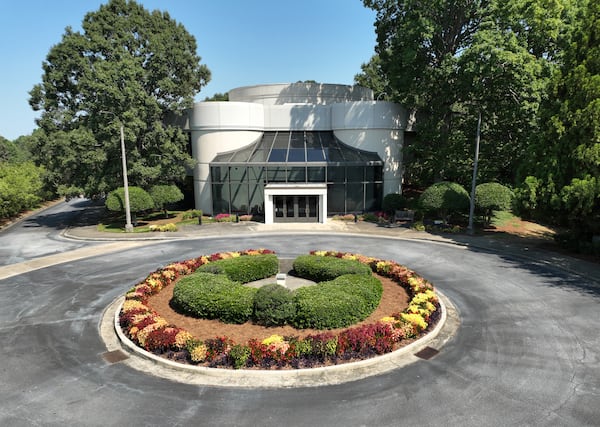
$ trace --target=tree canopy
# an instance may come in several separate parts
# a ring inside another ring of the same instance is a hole
[[[152,187],[149,191],[149,193],[152,198],[154,202],[155,207],[164,211],[166,219],[168,216],[167,205],[178,202],[184,199],[184,195],[179,188],[175,185],[157,185]]]
[[[497,179],[506,183],[514,183],[518,166],[527,150],[530,135],[537,132],[537,111],[546,94],[546,86],[559,58],[569,33],[567,29],[572,13],[571,0],[465,0],[461,1],[439,0],[364,0],[364,4],[377,12],[375,25],[377,36],[376,55],[357,77],[357,81],[416,112],[417,140],[407,148],[406,181],[424,186],[438,180],[450,180],[467,184],[473,160],[473,146],[478,112],[483,114],[480,174],[483,180]]]
[[[578,233],[589,236],[600,232],[600,3],[591,1],[581,11],[571,42],[565,50],[562,68],[555,74],[550,87],[550,96],[543,106],[541,116],[542,130],[532,145],[521,171],[524,178],[520,191],[523,206],[542,219],[567,222]]]
[[[30,105],[42,113],[38,123],[41,129],[37,137],[37,161],[47,167],[54,184],[78,187],[85,195],[111,191],[122,182],[120,139],[120,127],[123,126],[130,183],[147,188],[160,182],[178,182],[184,179],[186,168],[192,161],[187,149],[187,139],[176,121],[193,103],[194,96],[210,79],[209,69],[200,63],[195,38],[165,12],[155,11],[149,12],[133,0],[111,0],[96,11],[86,14],[82,23],[82,33],[67,27],[61,41],[51,48],[43,65],[42,82],[34,86],[30,94]]]

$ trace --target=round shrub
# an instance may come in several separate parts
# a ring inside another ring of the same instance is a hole
[[[463,211],[469,208],[470,200],[469,194],[460,184],[451,182],[439,182],[427,188],[421,195],[419,201],[421,208],[429,212],[434,212],[444,219],[451,213]]]
[[[491,221],[491,217],[494,210],[508,210],[511,208],[512,202],[514,196],[512,191],[507,187],[499,183],[491,182],[477,185],[475,195],[475,205],[484,215],[485,224],[488,225]]]
[[[401,194],[395,193],[389,193],[383,198],[382,205],[382,209],[384,212],[393,213],[394,211],[404,209],[406,206],[406,202],[405,198]]]
[[[300,288],[295,292],[296,314],[293,324],[296,328],[334,329],[351,325],[367,318],[379,304],[382,293],[382,286],[379,280],[372,276],[358,275],[343,275],[331,281],[321,283],[317,286]]]
[[[154,208],[154,202],[150,195],[142,188],[134,186],[129,186],[128,189],[130,209],[132,213],[148,210]],[[121,187],[109,193],[106,199],[105,204],[108,210],[120,212],[121,211],[125,211],[125,199],[124,188]]]
[[[294,260],[293,267],[294,271],[301,277],[317,282],[332,280],[340,276],[347,274],[359,274],[368,276],[372,274],[370,267],[355,260],[329,257],[325,257],[314,255],[301,255]]]
[[[333,285],[339,287],[346,293],[360,297],[365,301],[366,313],[368,315],[379,305],[383,291],[383,287],[380,281],[374,277],[365,278],[363,275],[350,274],[341,276],[330,282]]]
[[[268,277],[277,274],[279,267],[279,262],[276,255],[272,254],[262,254],[264,255],[244,256],[233,258],[223,259],[206,264],[200,267],[197,271],[201,271],[210,272],[216,274],[224,274],[232,280],[237,282],[246,283]]]
[[[214,319],[219,319],[224,322],[241,324],[249,320],[253,312],[254,296],[257,289],[243,286],[238,282],[233,281],[225,275],[217,275],[205,272],[197,272],[189,276],[184,277],[177,282],[173,290],[173,297],[170,302],[174,309],[188,315],[199,318]]]
[[[296,299],[297,313],[292,326],[301,329],[307,328],[324,329],[331,329],[341,327],[345,327],[355,323],[360,320],[355,311],[357,307],[361,305],[361,301],[360,297],[349,294],[336,287],[327,287],[322,284],[318,286],[301,288],[296,291]]]
[[[183,200],[184,196],[180,189],[175,185],[156,185],[150,189],[149,193],[154,202],[156,208],[164,211],[166,219],[168,218],[167,205]]]
[[[294,300],[294,295],[292,291],[278,284],[269,284],[259,288],[255,295],[254,302],[254,319],[257,324],[268,326],[281,326],[286,324],[293,320],[296,314],[296,306]]]

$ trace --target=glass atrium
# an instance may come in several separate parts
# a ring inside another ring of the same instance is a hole
[[[223,213],[260,214],[264,211],[264,187],[272,183],[293,185],[321,183],[327,185],[327,215],[366,212],[380,209],[383,190],[383,162],[377,153],[359,150],[346,145],[336,138],[332,131],[274,131],[263,133],[262,137],[255,143],[241,149],[217,155],[210,164],[210,173],[212,186],[213,214]]]

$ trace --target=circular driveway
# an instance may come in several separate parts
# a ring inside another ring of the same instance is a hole
[[[258,426],[371,426],[428,425],[495,426],[550,425],[571,426],[598,425],[600,414],[600,286],[596,283],[541,262],[432,242],[388,239],[377,236],[305,234],[249,235],[164,242],[39,269],[0,281],[0,425],[13,426],[47,425]],[[456,336],[433,357],[382,375],[340,385],[290,389],[240,389],[187,385],[140,373],[122,363],[106,360],[106,349],[98,332],[103,310],[117,297],[158,267],[168,263],[218,251],[259,247],[273,249],[282,257],[292,257],[316,249],[345,250],[393,260],[408,266],[434,283],[457,307],[462,321]]]

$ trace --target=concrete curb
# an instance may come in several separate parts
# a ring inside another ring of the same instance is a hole
[[[142,349],[129,340],[123,333],[118,322],[118,316],[125,297],[118,298],[105,310],[100,325],[100,333],[109,351],[124,350],[130,355],[123,363],[137,370],[174,381],[196,385],[242,388],[279,388],[312,387],[340,384],[386,373],[420,360],[415,354],[426,347],[433,346],[439,351],[455,334],[460,324],[457,310],[447,297],[436,290],[439,297],[442,315],[434,329],[418,340],[393,352],[361,361],[331,366],[308,369],[273,370],[239,370],[201,367],[182,364],[161,358]]]

